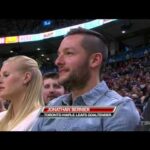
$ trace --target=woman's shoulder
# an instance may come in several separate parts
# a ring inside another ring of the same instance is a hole
[[[4,112],[0,112],[0,119],[2,119],[5,115],[7,112],[8,111],[2,111]]]
[[[41,108],[39,108],[37,109],[32,112],[26,117],[13,129],[11,130],[14,131],[30,131],[34,123],[38,120],[40,112],[41,112]]]

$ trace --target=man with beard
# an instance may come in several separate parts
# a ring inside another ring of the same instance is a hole
[[[58,83],[58,80],[59,76],[57,72],[48,72],[44,74],[43,77],[43,97],[45,104],[46,105],[47,105],[49,101],[55,98],[57,98],[57,97],[62,95],[65,94],[65,88],[61,85]]]
[[[103,107],[116,106],[117,108],[113,116],[109,117],[68,117],[54,118],[46,117],[40,118],[35,126],[34,125],[33,131],[133,131],[140,122],[140,117],[133,101],[128,97],[123,97],[114,91],[109,89],[105,82],[100,77],[102,68],[105,63],[107,59],[108,50],[105,38],[99,33],[89,30],[81,28],[71,29],[62,41],[58,50],[58,56],[55,63],[58,67],[59,73],[59,83],[66,87],[70,88],[70,93],[59,97],[51,101],[48,105],[51,106],[85,106],[89,107],[94,106]]]

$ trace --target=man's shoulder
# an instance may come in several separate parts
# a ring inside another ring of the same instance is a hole
[[[108,90],[106,94],[104,96],[104,102],[108,104],[109,105],[117,105],[125,103],[132,103],[133,102],[131,98],[127,97],[124,97],[120,95],[120,94],[113,90]]]

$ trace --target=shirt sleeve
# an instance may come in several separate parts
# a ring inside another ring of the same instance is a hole
[[[41,130],[43,125],[44,119],[44,117],[39,117],[39,118],[35,124],[32,129],[32,131],[43,131]]]
[[[139,125],[140,121],[140,116],[135,106],[135,105],[132,100],[128,99],[129,100],[125,100],[124,97],[120,104],[118,104],[115,112],[113,116],[111,117],[106,117],[102,119],[103,129],[105,131],[135,131],[136,127]]]

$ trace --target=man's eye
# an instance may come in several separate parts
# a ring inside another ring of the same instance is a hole
[[[49,85],[45,85],[44,88],[48,89],[50,86]]]
[[[73,52],[66,52],[67,55],[73,55]]]
[[[60,88],[60,85],[56,85],[53,87],[57,88]]]
[[[9,74],[5,74],[2,76],[7,77],[9,76]]]

